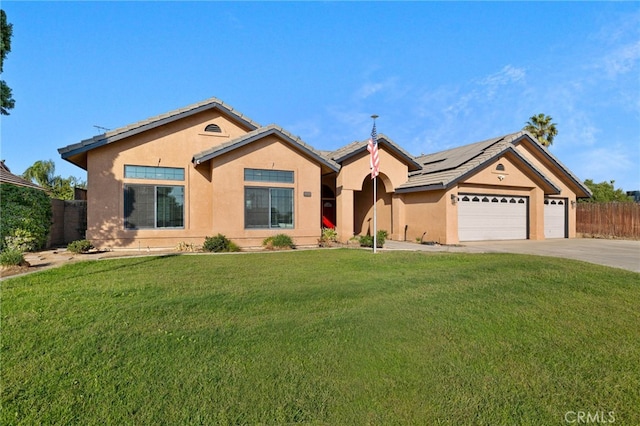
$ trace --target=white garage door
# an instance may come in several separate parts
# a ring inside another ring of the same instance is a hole
[[[545,238],[566,238],[566,199],[545,199],[544,204],[544,230]]]
[[[527,197],[497,196],[474,194],[460,194],[458,202],[458,233],[460,241],[528,239],[527,225],[528,201]]]

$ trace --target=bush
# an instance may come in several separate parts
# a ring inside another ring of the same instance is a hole
[[[38,236],[28,230],[19,228],[12,230],[12,234],[5,237],[5,248],[16,250],[22,253],[24,252],[36,250],[40,245],[39,241]]]
[[[382,248],[388,236],[388,232],[385,230],[378,230],[376,234],[376,244],[377,248]],[[373,236],[369,235],[364,235],[359,237],[359,242],[362,247],[373,247],[374,242],[373,240]]]
[[[263,246],[267,249],[271,250],[276,249],[284,249],[288,248],[292,249],[296,247],[295,246],[290,236],[285,234],[278,234],[273,236],[265,238],[263,241]]]
[[[317,241],[321,247],[329,247],[338,241],[338,235],[336,230],[332,228],[323,228],[321,238]]]
[[[176,251],[185,252],[193,252],[198,251],[198,249],[195,244],[191,243],[183,242],[178,243],[178,244],[175,249]]]
[[[0,252],[0,265],[5,266],[19,266],[25,263],[25,261],[22,251],[12,248],[8,248]]]
[[[220,233],[213,237],[206,237],[203,246],[203,251],[210,252],[218,253],[223,252],[236,252],[241,250],[238,246]]]
[[[377,237],[377,247],[379,248],[383,247],[384,243],[385,243],[388,236],[388,232],[385,230],[378,230],[376,235]]]
[[[72,242],[68,244],[67,249],[69,251],[76,254],[86,253],[92,249],[94,248],[94,247],[89,240],[78,240]]]
[[[46,243],[51,224],[51,202],[49,196],[43,191],[34,188],[20,187],[8,184],[0,184],[0,231],[0,250],[7,247],[24,251],[34,251],[43,247]]]

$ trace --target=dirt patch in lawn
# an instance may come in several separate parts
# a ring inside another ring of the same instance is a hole
[[[110,258],[155,255],[162,255],[180,253],[174,250],[160,251],[151,251],[151,252],[135,250],[129,251],[93,251],[83,254],[76,254],[63,249],[53,249],[24,254],[25,264],[20,266],[0,267],[0,277],[5,278],[30,273],[36,272],[78,261],[95,260]]]

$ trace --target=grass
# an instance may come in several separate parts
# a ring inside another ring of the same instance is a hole
[[[83,262],[2,282],[0,359],[2,368],[0,424],[272,424],[295,423],[328,424],[564,424],[567,411],[614,413],[616,424],[640,424],[640,274],[563,259],[504,254],[430,254],[401,252],[372,254],[358,249],[233,255],[190,255]]]

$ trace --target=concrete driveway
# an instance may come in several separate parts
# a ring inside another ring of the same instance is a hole
[[[389,241],[385,242],[385,249],[394,250],[445,251],[452,252],[494,253],[499,252],[529,254],[574,259],[602,265],[624,269],[640,273],[640,241],[595,239],[588,239],[576,238],[574,239],[556,239],[540,241],[525,240],[501,241],[464,242],[459,246],[430,246],[409,242]]]

